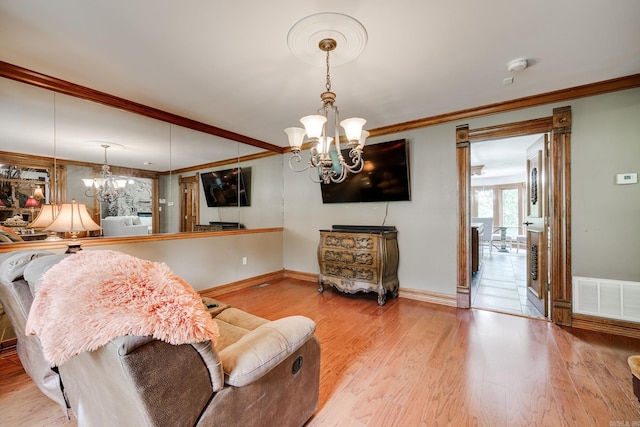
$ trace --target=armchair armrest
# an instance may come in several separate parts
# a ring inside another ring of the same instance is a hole
[[[247,385],[260,378],[298,349],[309,339],[313,336],[315,329],[315,323],[310,319],[303,316],[290,316],[261,325],[249,332],[237,341],[224,349],[219,354],[224,369],[225,382],[230,385],[239,387]]]

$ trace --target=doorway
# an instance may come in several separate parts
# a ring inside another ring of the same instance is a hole
[[[199,212],[200,208],[199,203],[199,173],[194,174],[196,175],[185,177],[179,176],[180,206],[180,222],[179,232],[192,232],[196,230],[196,225],[199,224]]]
[[[471,236],[472,232],[470,207],[471,187],[470,147],[473,142],[532,134],[549,133],[548,178],[548,190],[551,195],[546,216],[543,219],[551,230],[548,237],[549,275],[541,279],[549,294],[549,319],[560,325],[571,326],[572,322],[571,255],[570,247],[571,241],[571,214],[570,193],[571,189],[570,160],[571,128],[571,107],[561,107],[553,109],[553,116],[484,128],[470,129],[468,125],[458,126],[456,130],[456,158],[458,181],[458,207],[457,286],[456,299],[458,308],[471,308]]]
[[[548,134],[533,134],[475,142],[470,145],[471,190],[470,195],[470,207],[472,234],[472,249],[475,236],[481,246],[478,251],[472,250],[472,268],[470,295],[471,307],[537,318],[546,318],[548,314],[548,291],[538,289],[539,284],[549,282],[538,278],[546,275],[548,265],[546,256],[539,256],[539,249],[546,224],[540,222],[547,205],[548,195],[545,176],[547,169],[542,167],[547,156],[537,150],[546,150],[548,142]],[[538,227],[541,234],[533,233],[532,227]]]

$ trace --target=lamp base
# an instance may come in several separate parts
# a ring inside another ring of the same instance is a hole
[[[51,232],[45,240],[48,241],[56,241],[63,240],[62,238],[58,236],[56,232]]]

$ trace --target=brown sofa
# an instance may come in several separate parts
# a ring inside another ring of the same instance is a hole
[[[120,337],[93,351],[80,353],[57,367],[71,408],[81,426],[301,426],[314,414],[318,403],[320,356],[319,340],[314,336],[315,326],[313,320],[300,316],[293,316],[273,321],[266,320],[218,302],[218,307],[209,307],[221,333],[215,348],[211,341],[190,344],[174,345],[149,337],[133,336]],[[26,280],[21,279],[22,285],[28,282],[31,292],[36,292],[40,277],[47,269],[40,260],[24,267]],[[32,336],[21,336],[18,340],[37,340]]]

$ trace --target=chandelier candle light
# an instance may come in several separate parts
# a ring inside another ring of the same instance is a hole
[[[337,48],[337,40],[331,37],[325,37],[318,41],[318,48],[326,54],[326,91],[321,94],[322,107],[318,110],[318,114],[305,116],[300,119],[305,128],[289,127],[284,130],[288,137],[292,155],[289,161],[291,168],[297,172],[317,170],[318,174],[318,181],[312,177],[313,181],[329,184],[333,182],[338,183],[344,181],[348,173],[357,173],[361,171],[364,163],[362,153],[369,132],[362,130],[366,120],[362,118],[350,118],[340,121],[338,108],[335,104],[336,94],[331,91],[330,64],[330,53]],[[290,38],[304,32],[308,28],[314,28],[321,20],[326,19],[338,24],[347,26],[355,32],[367,35],[360,23],[349,17],[337,14],[318,14],[302,19],[290,32]],[[294,166],[293,162],[302,163],[300,154],[305,134],[312,145],[308,164],[301,169]],[[349,150],[349,162],[344,158],[340,146],[340,125],[344,129]],[[321,33],[331,34],[331,29]],[[332,125],[333,135],[329,129]]]
[[[119,198],[124,196],[125,192],[125,187],[127,183],[127,179],[123,178],[114,178],[107,162],[107,149],[113,145],[104,143],[100,146],[104,148],[104,163],[102,167],[101,177],[97,178],[82,179],[87,189],[85,193],[87,197],[96,197],[101,202],[112,202]],[[92,188],[94,192],[92,194]]]

